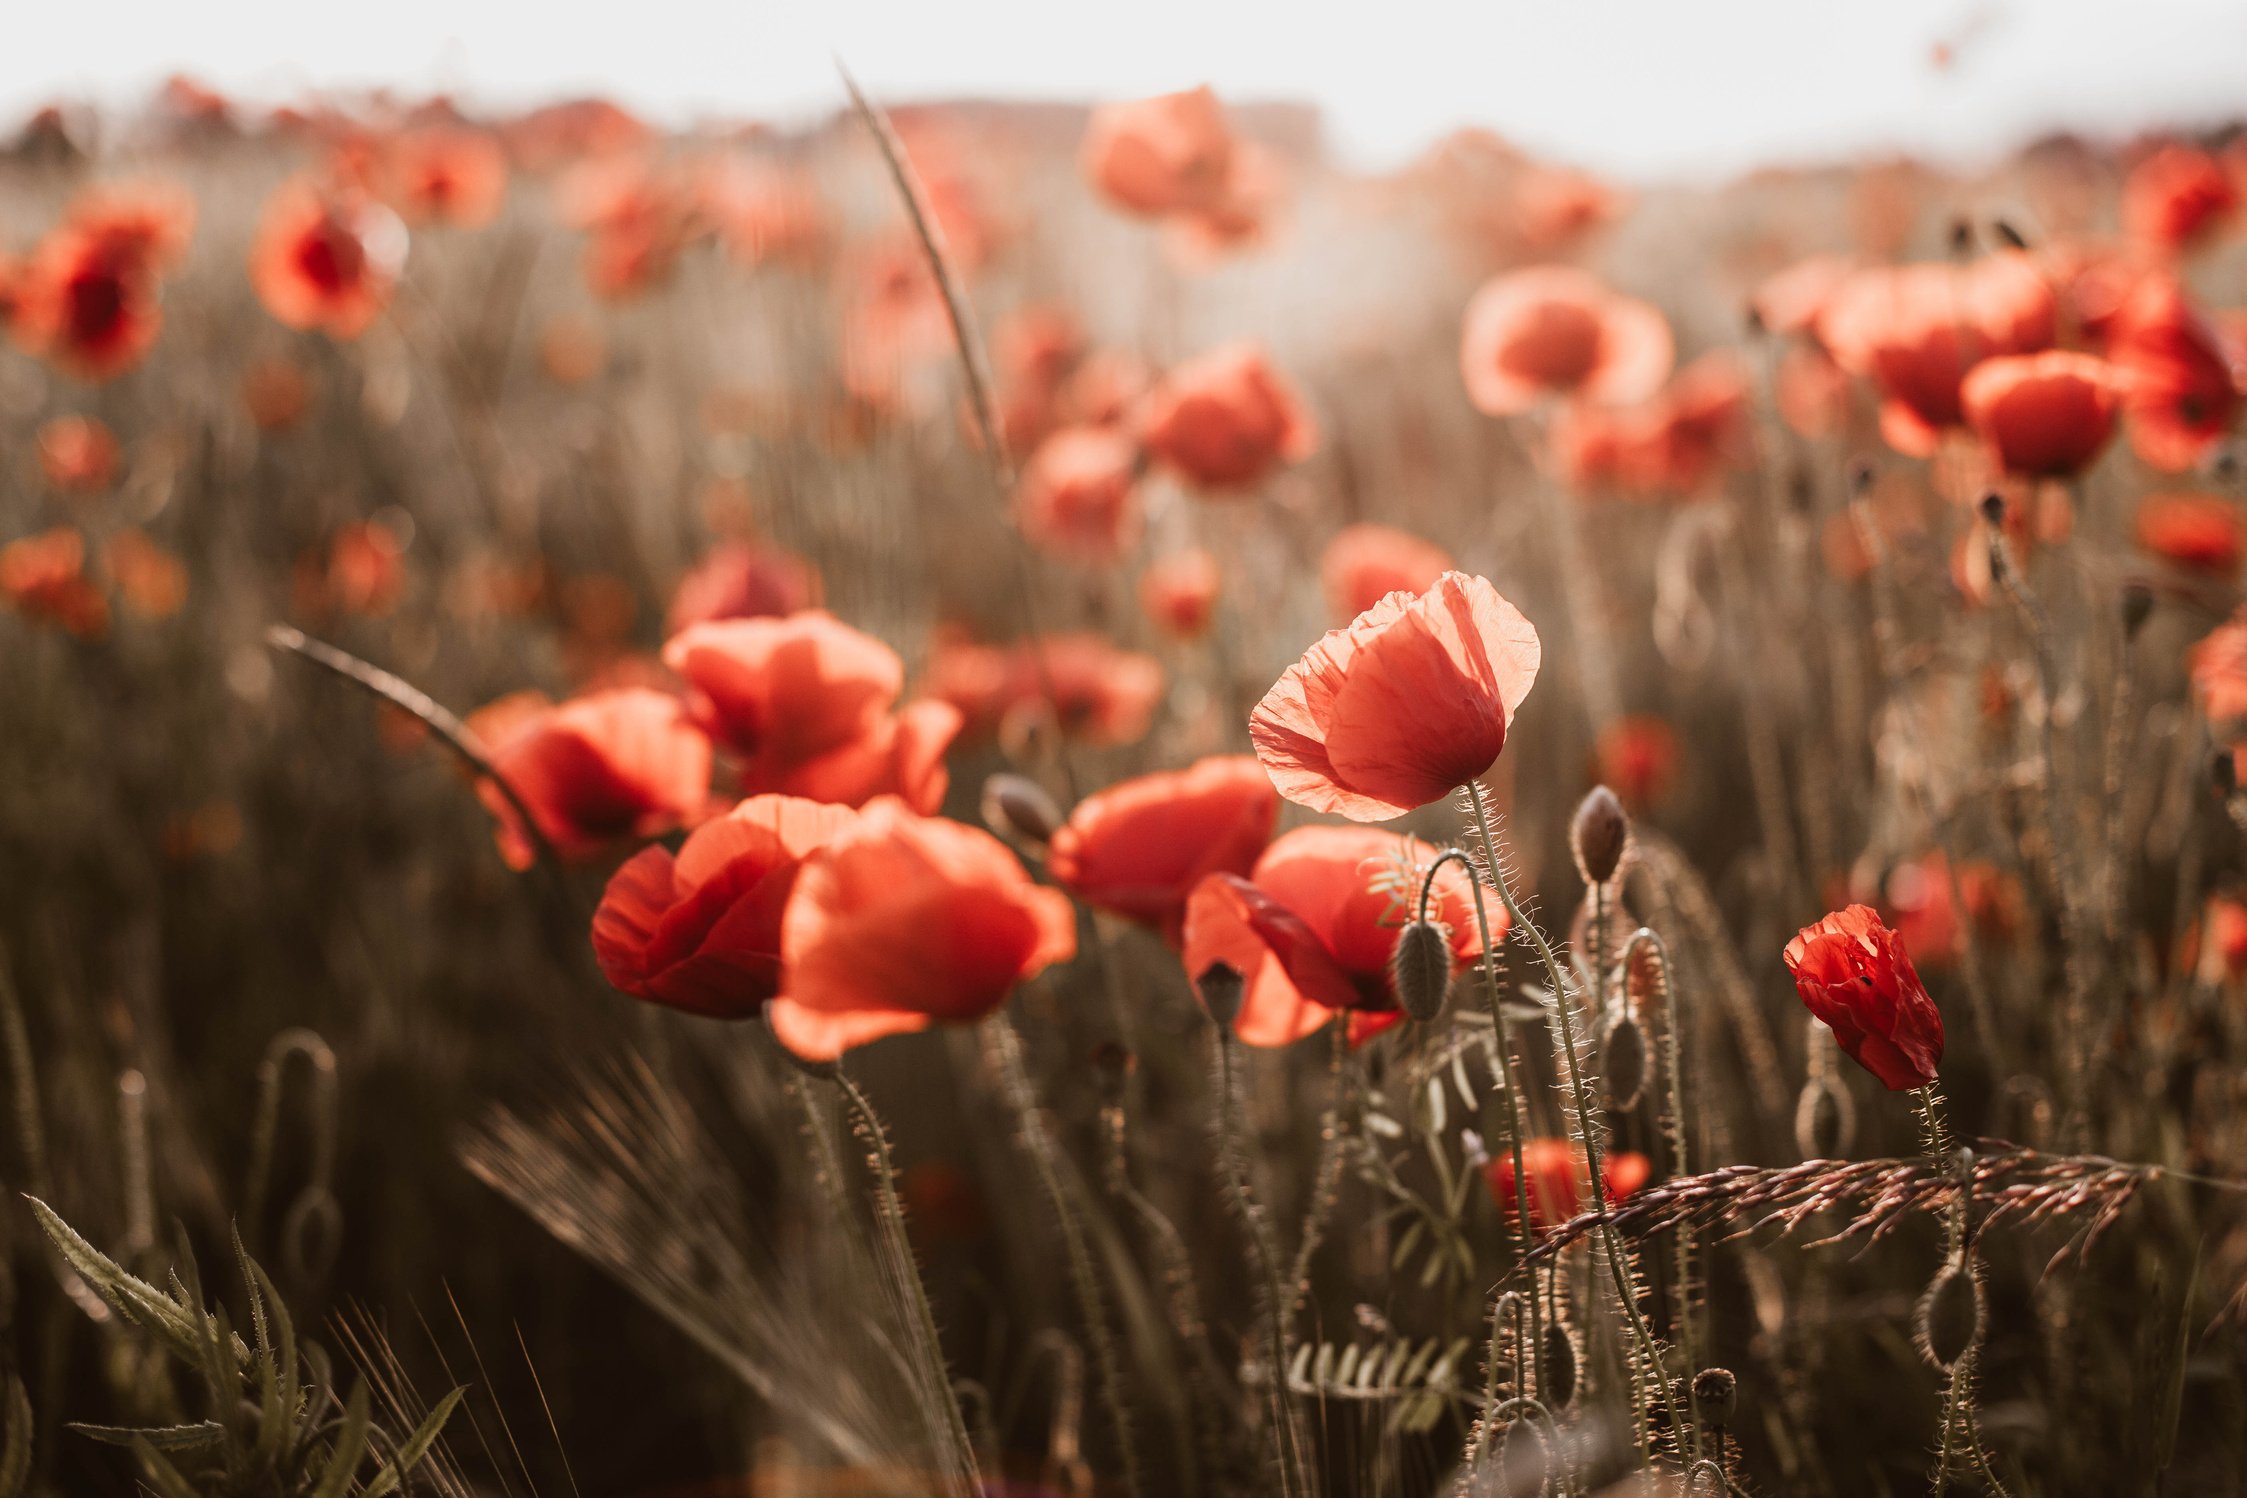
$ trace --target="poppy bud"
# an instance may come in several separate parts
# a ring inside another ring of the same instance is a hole
[[[1612,878],[1623,856],[1629,837],[1629,820],[1619,799],[1604,785],[1595,786],[1580,802],[1571,824],[1571,846],[1581,874],[1588,884],[1602,885]]]
[[[1667,1003],[1667,971],[1653,941],[1635,941],[1627,949],[1624,978],[1626,995],[1633,1012],[1641,1015],[1661,1014]]]
[[[1218,961],[1205,967],[1195,980],[1198,993],[1213,1022],[1223,1030],[1229,1030],[1239,1013],[1244,999],[1245,983],[1243,974],[1229,963]]]
[[[1563,1321],[1555,1320],[1544,1324],[1542,1330],[1544,1371],[1548,1393],[1543,1402],[1547,1408],[1556,1411],[1564,1410],[1572,1404],[1577,1391],[1579,1372],[1579,1356],[1574,1333]]]
[[[2120,595],[2121,617],[2126,639],[2133,639],[2150,616],[2155,602],[2152,588],[2144,580],[2134,579],[2123,584]]]
[[[1644,1030],[1629,1012],[1617,1015],[1607,1028],[1602,1042],[1600,1059],[1609,1108],[1625,1113],[1636,1106],[1644,1090],[1648,1072],[1648,1050]]]
[[[1979,502],[1978,508],[1985,522],[1993,528],[2003,526],[2006,512],[2006,503],[2003,495],[1993,490],[1985,493]]]
[[[1692,1402],[1697,1416],[1706,1424],[1720,1429],[1729,1423],[1737,1408],[1738,1392],[1737,1379],[1731,1371],[1723,1368],[1712,1367],[1700,1370],[1691,1381]]]
[[[1872,488],[1878,477],[1878,469],[1870,459],[1858,459],[1850,465],[1848,480],[1851,497],[1861,497]]]
[[[1450,944],[1441,928],[1429,921],[1415,919],[1402,929],[1391,958],[1391,978],[1399,1007],[1414,1021],[1426,1022],[1435,1018],[1443,1008],[1451,981],[1452,955]]]
[[[2016,250],[2025,250],[2029,247],[2027,239],[2015,226],[2005,219],[1993,219],[1990,226],[1995,235],[2009,247]]]
[[[1915,1331],[1920,1350],[1938,1370],[1948,1371],[1978,1343],[1982,1337],[1984,1311],[1980,1284],[1972,1268],[1955,1259],[1940,1268],[1920,1300],[1915,1315]]]
[[[1971,223],[1962,217],[1953,221],[1950,232],[1950,247],[1953,254],[1962,257],[1970,253],[1973,249],[1974,235]]]
[[[1035,781],[1018,774],[1002,772],[990,775],[982,786],[981,815],[987,827],[999,836],[1017,844],[1042,849],[1065,822],[1057,803]]]
[[[1814,1077],[1806,1083],[1799,1097],[1795,1120],[1795,1133],[1798,1149],[1805,1159],[1825,1159],[1846,1158],[1853,1143],[1855,1120],[1854,1106],[1846,1092],[1824,1078]]]

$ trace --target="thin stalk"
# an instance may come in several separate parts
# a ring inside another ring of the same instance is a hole
[[[1200,1490],[1200,1466],[1218,1464],[1218,1437],[1214,1424],[1218,1402],[1205,1374],[1206,1328],[1192,1256],[1174,1222],[1131,1181],[1126,1112],[1121,1102],[1111,1102],[1103,1108],[1103,1132],[1106,1146],[1105,1175],[1107,1189],[1141,1220],[1160,1263],[1172,1333],[1178,1338],[1188,1413],[1188,1433],[1180,1444],[1181,1488],[1189,1494]]]
[[[1320,1156],[1315,1173],[1312,1198],[1306,1213],[1293,1266],[1287,1323],[1291,1326],[1309,1298],[1312,1261],[1324,1238],[1326,1226],[1338,1199],[1343,1163],[1341,1116],[1348,1046],[1349,1016],[1339,1012],[1327,1027],[1331,1040],[1328,1073],[1331,1101],[1322,1119]],[[1292,1357],[1292,1346],[1282,1352]]]
[[[1608,1207],[1596,1118],[1576,1048],[1572,1005],[1558,959],[1540,929],[1519,906],[1506,879],[1480,783],[1472,780],[1465,787],[1491,878],[1517,932],[1525,934],[1533,945],[1552,985],[1560,1030],[1561,1046],[1578,1131],[1583,1139],[1594,1209],[1602,1217],[1599,1234],[1611,1276],[1644,1369],[1658,1386],[1674,1441],[1681,1440],[1687,1428],[1655,1343],[1640,1306],[1633,1277],[1618,1234],[1606,1219]]]
[[[1677,1007],[1678,997],[1666,945],[1658,933],[1644,926],[1632,935],[1623,957],[1625,974],[1642,946],[1654,953],[1663,1000],[1662,1041],[1667,1094],[1663,1133],[1670,1153],[1669,1175],[1678,1180],[1690,1174]],[[1688,1378],[1699,1371],[1693,1325],[1692,1270],[1692,1233],[1689,1225],[1682,1225],[1673,1236],[1674,1328]],[[1702,1445],[1699,1424],[1690,1426],[1692,1457],[1698,1462]]]

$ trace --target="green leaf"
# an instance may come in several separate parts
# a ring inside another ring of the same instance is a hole
[[[141,1465],[145,1481],[164,1498],[201,1498],[196,1489],[158,1450],[145,1439],[135,1439],[133,1448]]]
[[[380,1498],[398,1487],[404,1475],[411,1472],[438,1440],[446,1423],[468,1391],[468,1386],[461,1385],[442,1397],[399,1450],[394,1464],[385,1468],[367,1487],[364,1498]]]
[[[73,1432],[107,1444],[125,1447],[135,1447],[143,1443],[157,1451],[176,1451],[204,1449],[225,1441],[226,1428],[215,1420],[187,1424],[159,1427],[116,1427],[73,1422],[66,1427]]]
[[[2156,1414],[2154,1428],[2156,1433],[2155,1470],[2166,1471],[2173,1461],[2182,1409],[2182,1396],[2190,1350],[2194,1303],[2200,1271],[2200,1257],[2197,1251],[2181,1302],[2173,1346],[2172,1363]]]
[[[311,1498],[341,1498],[348,1491],[367,1448],[371,1420],[368,1395],[364,1383],[354,1384],[346,1406],[346,1413],[330,1455],[330,1460]]]
[[[25,1498],[33,1454],[33,1414],[25,1387],[19,1377],[10,1371],[6,1385],[6,1429],[4,1443],[0,1443],[0,1498]]]

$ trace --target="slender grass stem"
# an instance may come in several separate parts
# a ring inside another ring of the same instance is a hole
[[[1338,1198],[1343,1164],[1342,1106],[1348,1048],[1348,1014],[1338,1014],[1327,1026],[1330,1038],[1328,1076],[1330,1103],[1322,1118],[1320,1154],[1314,1177],[1312,1198],[1307,1208],[1290,1279],[1288,1318],[1290,1326],[1309,1298],[1311,1267]],[[1292,1346],[1282,1351],[1292,1356]]]

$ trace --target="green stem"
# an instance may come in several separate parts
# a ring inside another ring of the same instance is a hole
[[[1662,998],[1663,1065],[1667,1074],[1667,1105],[1664,1134],[1670,1153],[1669,1178],[1682,1179],[1690,1173],[1683,1088],[1677,990],[1665,941],[1651,928],[1643,927],[1633,934],[1624,952],[1625,975],[1642,945],[1654,952]],[[1692,1233],[1689,1225],[1681,1224],[1673,1236],[1674,1258],[1675,1332],[1688,1379],[1698,1373],[1693,1324],[1692,1281]],[[1702,1444],[1699,1423],[1689,1426],[1693,1460],[1700,1461]]]
[[[1305,1215],[1292,1273],[1287,1322],[1290,1327],[1309,1297],[1312,1261],[1323,1240],[1327,1223],[1338,1199],[1343,1163],[1341,1116],[1348,1046],[1349,1015],[1339,1011],[1327,1026],[1331,1043],[1329,1062],[1330,1105],[1322,1120],[1321,1151],[1314,1177],[1313,1196]],[[1292,1356],[1292,1346],[1282,1352]]]

